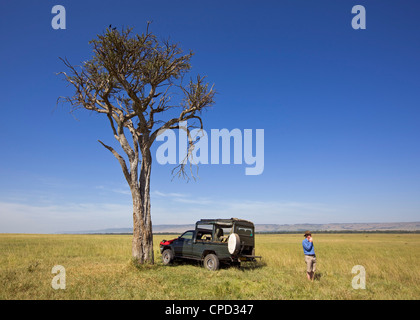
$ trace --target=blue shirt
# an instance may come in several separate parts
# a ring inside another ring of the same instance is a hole
[[[309,242],[308,239],[305,238],[302,242],[303,250],[305,255],[315,255],[314,247],[313,242]]]

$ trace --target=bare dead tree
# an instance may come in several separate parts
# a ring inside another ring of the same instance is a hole
[[[75,88],[74,96],[60,97],[58,101],[69,103],[72,112],[78,109],[84,109],[103,114],[123,151],[122,155],[113,148],[99,140],[100,144],[110,151],[118,161],[131,191],[133,204],[133,226],[132,257],[139,263],[154,263],[150,195],[150,184],[152,160],[151,147],[159,133],[167,129],[183,129],[189,132],[192,127],[203,129],[201,111],[214,103],[215,90],[204,81],[205,77],[197,76],[195,80],[189,80],[187,84],[183,85],[183,77],[191,69],[190,60],[193,53],[184,54],[179,45],[164,41],[159,41],[155,35],[150,32],[148,22],[146,32],[140,35],[134,34],[132,28],[124,28],[120,31],[110,28],[90,42],[93,52],[92,58],[75,67],[66,59],[60,58],[67,68],[67,72],[60,72],[66,81]],[[184,176],[187,162],[183,162],[177,167],[175,175]],[[187,156],[191,154],[194,144],[193,140],[189,138]],[[172,103],[173,97],[177,94],[182,97],[177,103]],[[182,128],[183,121],[188,121],[188,127]]]

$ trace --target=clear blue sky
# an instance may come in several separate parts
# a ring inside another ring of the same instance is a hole
[[[192,62],[194,72],[207,75],[218,91],[215,106],[204,115],[205,129],[265,129],[265,163],[263,175],[245,176],[245,165],[202,165],[199,170],[200,179],[193,183],[171,178],[171,166],[154,163],[152,174],[152,219],[154,224],[193,223],[200,218],[223,217],[240,217],[259,223],[293,224],[298,223],[420,221],[420,5],[418,1],[363,1],[359,0],[301,1],[74,1],[7,1],[0,4],[0,86],[1,90],[0,145],[0,232],[23,232],[46,233],[73,230],[86,230],[132,226],[131,197],[117,161],[97,140],[112,143],[113,135],[106,121],[99,116],[81,111],[73,117],[65,106],[55,106],[59,95],[68,95],[73,92],[56,73],[65,69],[58,57],[67,57],[74,65],[89,58],[91,53],[88,42],[108,26],[132,26],[137,33],[145,31],[146,21],[152,20],[151,31],[163,38],[169,37],[184,48],[195,52]],[[365,5],[367,30],[353,30],[351,8],[358,4]],[[66,8],[66,30],[53,30],[51,8],[59,3]]]

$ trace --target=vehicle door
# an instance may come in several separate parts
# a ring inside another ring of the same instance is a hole
[[[209,250],[211,245],[213,241],[213,224],[203,223],[198,223],[196,226],[196,236],[192,251],[192,255],[196,258],[199,259],[201,258],[204,251]]]
[[[194,231],[188,231],[183,234],[175,241],[173,242],[173,246],[175,253],[176,256],[180,256],[184,257],[187,256],[191,256],[192,252],[192,245],[193,241]]]

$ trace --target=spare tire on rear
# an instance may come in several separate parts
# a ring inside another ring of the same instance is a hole
[[[233,255],[237,254],[240,250],[240,238],[238,234],[234,233],[231,233],[228,239],[228,249],[229,253]]]

